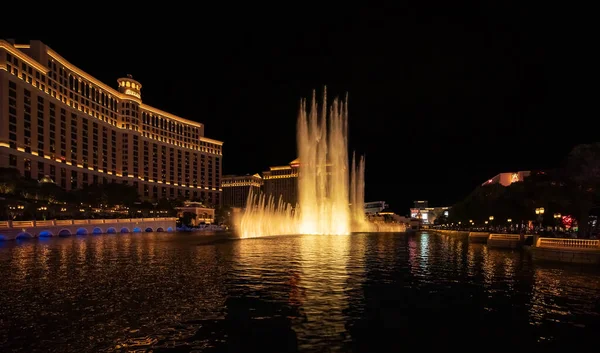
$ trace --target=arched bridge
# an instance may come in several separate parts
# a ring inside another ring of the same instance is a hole
[[[110,234],[152,232],[170,232],[175,230],[177,218],[137,218],[135,219],[96,219],[74,220],[55,220],[33,221],[0,221],[0,241],[7,240],[41,237],[64,236],[78,236],[89,235]]]

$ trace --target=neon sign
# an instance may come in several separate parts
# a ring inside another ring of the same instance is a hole
[[[139,99],[141,99],[141,97],[140,93],[134,91],[130,89],[126,89],[124,93],[128,95],[134,96],[135,97]]]

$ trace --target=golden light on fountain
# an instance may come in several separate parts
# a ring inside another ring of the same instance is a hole
[[[331,105],[327,108],[327,95],[324,91],[322,107],[317,104],[316,95],[314,91],[309,111],[306,100],[301,100],[297,124],[297,143],[299,167],[298,182],[298,205],[291,205],[270,196],[249,194],[246,207],[239,222],[239,236],[243,238],[274,235],[302,234],[347,235],[353,231],[366,232],[374,231],[403,232],[406,228],[404,224],[385,223],[377,224],[367,221],[364,210],[364,186],[365,163],[364,156],[357,160],[353,155],[352,167],[348,167],[348,100],[341,101],[336,98]]]

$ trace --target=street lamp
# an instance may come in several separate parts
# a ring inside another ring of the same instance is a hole
[[[560,220],[562,217],[563,216],[559,213],[554,213],[553,217],[555,220],[555,232],[558,228],[558,224],[560,224]]]
[[[535,211],[536,215],[538,215],[538,219],[540,230],[542,229],[543,213],[544,215],[545,209],[542,207],[538,208],[536,208]]]

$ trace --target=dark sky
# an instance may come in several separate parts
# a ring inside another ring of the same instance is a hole
[[[295,129],[299,100],[327,84],[329,96],[349,94],[350,127],[350,148],[367,155],[367,200],[386,200],[396,212],[406,214],[413,200],[429,200],[431,205],[449,205],[463,198],[474,188],[497,173],[556,166],[576,143],[591,142],[591,131],[571,127],[588,118],[572,114],[567,97],[572,88],[565,84],[570,74],[563,57],[568,40],[542,6],[500,1],[491,1],[469,6],[449,2],[427,7],[420,3],[380,8],[339,8],[334,12],[317,7],[300,9],[291,5],[273,9],[236,9],[235,14],[203,12],[185,15],[185,9],[174,10],[171,20],[181,25],[149,20],[127,26],[114,24],[121,35],[101,34],[76,39],[79,29],[66,38],[38,33],[31,38],[42,40],[72,63],[115,88],[117,78],[129,74],[142,83],[142,99],[147,104],[205,124],[206,136],[224,141],[224,174],[241,174],[261,172],[269,166],[285,164],[296,158]],[[27,39],[24,34],[11,32],[8,37]]]

